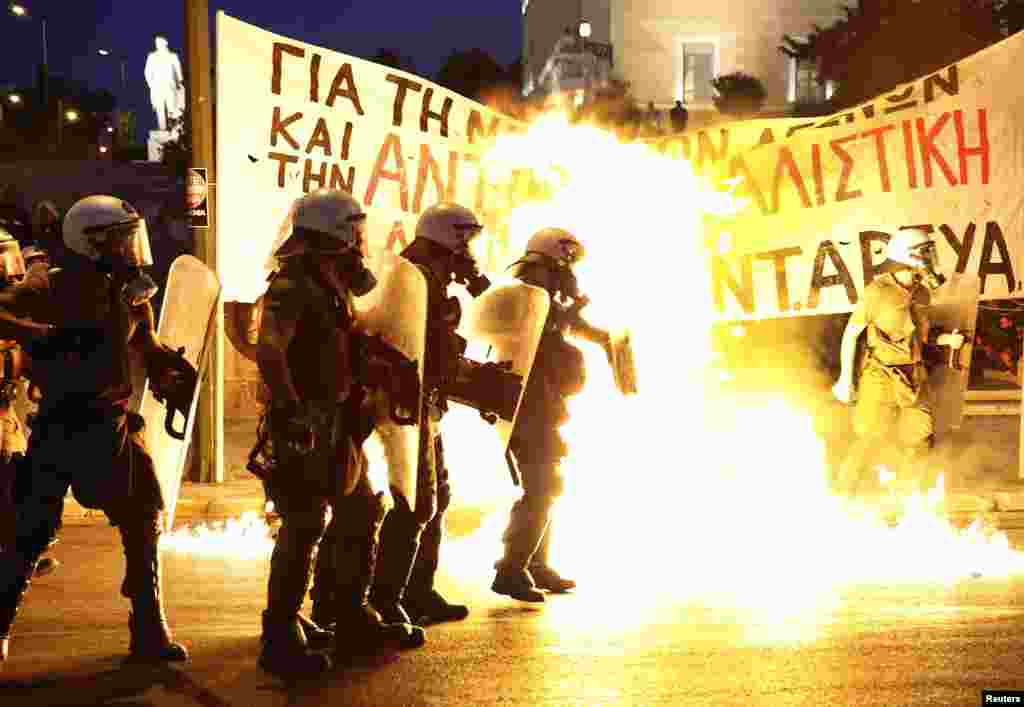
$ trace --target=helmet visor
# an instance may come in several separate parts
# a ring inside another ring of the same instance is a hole
[[[19,244],[16,240],[13,239],[0,242],[0,268],[2,268],[2,276],[5,281],[24,276],[26,271],[25,265]]]
[[[86,235],[93,236],[101,243],[99,247],[101,251],[106,251],[115,262],[130,267],[144,267],[152,265],[153,261],[146,223],[143,218],[137,218],[110,225],[85,228]]]
[[[936,246],[933,240],[913,246],[909,249],[911,258],[922,267],[927,268],[933,271],[937,271],[940,267],[940,257]]]
[[[459,223],[454,225],[454,229],[463,246],[458,251],[464,254],[471,254],[471,246],[479,237],[483,229],[483,225],[476,223]]]
[[[570,267],[575,265],[581,261],[584,255],[584,250],[581,244],[577,242],[569,240],[564,240],[560,243],[562,255],[562,265]]]

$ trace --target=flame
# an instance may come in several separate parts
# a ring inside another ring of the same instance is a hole
[[[532,170],[542,196],[515,208],[510,215],[511,254],[517,258],[530,234],[544,226],[562,226],[581,238],[589,256],[576,268],[580,286],[594,301],[585,313],[591,322],[612,330],[631,329],[641,393],[625,399],[617,391],[604,354],[598,347],[580,341],[589,372],[586,388],[570,402],[571,420],[561,429],[571,452],[561,466],[567,489],[553,513],[552,565],[580,582],[578,596],[547,620],[584,626],[598,615],[603,624],[636,630],[666,601],[694,601],[705,607],[727,607],[747,613],[748,641],[789,641],[815,638],[821,616],[841,609],[844,592],[862,583],[951,583],[976,575],[1003,577],[1024,573],[1024,556],[1011,548],[1006,536],[978,520],[962,531],[945,518],[943,476],[928,494],[899,495],[889,470],[878,469],[879,479],[890,494],[884,503],[851,503],[832,495],[823,442],[816,431],[812,400],[787,395],[726,393],[720,386],[733,375],[715,366],[711,334],[714,317],[707,254],[733,245],[733,235],[705,241],[705,221],[744,208],[745,204],[696,175],[686,161],[659,154],[645,144],[626,144],[596,127],[572,124],[562,115],[545,115],[520,134],[501,137],[482,160],[489,179],[498,185],[519,170]],[[455,501],[492,509],[476,533],[448,542],[444,557],[445,572],[484,587],[503,548],[500,538],[516,495],[491,431],[474,411],[455,407],[442,422]],[[193,530],[167,539],[174,546],[213,544],[212,535]],[[236,541],[267,549],[270,539],[255,528],[251,539],[235,527]],[[384,474],[381,450],[370,449],[371,469]]]
[[[274,545],[273,531],[266,518],[272,511],[273,504],[268,502],[266,512],[262,515],[255,512],[244,512],[240,518],[184,526],[162,536],[160,541],[161,549],[176,552],[204,556],[229,556],[240,559],[258,559],[269,557]]]

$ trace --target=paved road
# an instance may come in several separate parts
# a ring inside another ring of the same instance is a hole
[[[56,574],[36,582],[20,619],[11,659],[0,671],[0,705],[187,705],[247,707],[270,705],[881,705],[975,705],[983,688],[1024,689],[1024,580],[969,579],[948,587],[866,587],[833,597],[818,609],[791,605],[784,615],[665,598],[632,604],[627,596],[607,596],[593,586],[574,596],[553,597],[539,611],[489,593],[486,567],[475,580],[444,578],[444,589],[454,598],[469,601],[474,611],[465,623],[430,628],[427,648],[392,660],[336,672],[323,681],[286,690],[256,668],[258,622],[264,596],[267,563],[263,559],[235,560],[167,553],[166,564],[168,608],[177,635],[189,645],[194,659],[183,669],[120,668],[120,657],[127,652],[127,602],[117,595],[123,565],[114,530],[96,525],[68,527],[57,550],[65,565]],[[748,588],[757,597],[759,577],[750,576]]]

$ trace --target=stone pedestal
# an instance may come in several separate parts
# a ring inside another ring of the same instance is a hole
[[[161,162],[163,158],[164,145],[174,139],[175,135],[171,131],[161,130],[154,130],[149,132],[148,147],[148,160],[152,162]]]

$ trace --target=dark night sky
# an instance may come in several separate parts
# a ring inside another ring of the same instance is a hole
[[[433,78],[449,51],[478,47],[491,53],[503,66],[517,61],[521,47],[520,1],[513,0],[322,0],[210,0],[212,34],[217,9],[276,33],[348,54],[370,57],[380,48],[393,47],[415,60],[418,74]],[[146,56],[153,48],[152,34],[161,33],[167,36],[171,48],[187,63],[183,50],[183,0],[25,0],[21,1],[35,16],[46,16],[50,72],[86,82],[89,86],[110,89],[125,107],[138,113],[137,140],[144,141],[147,131],[156,127],[143,74]],[[34,83],[41,56],[41,23],[5,14],[0,20],[3,37],[0,48],[0,85]],[[120,89],[120,62],[96,55],[98,48],[107,48],[127,58],[128,95]]]

